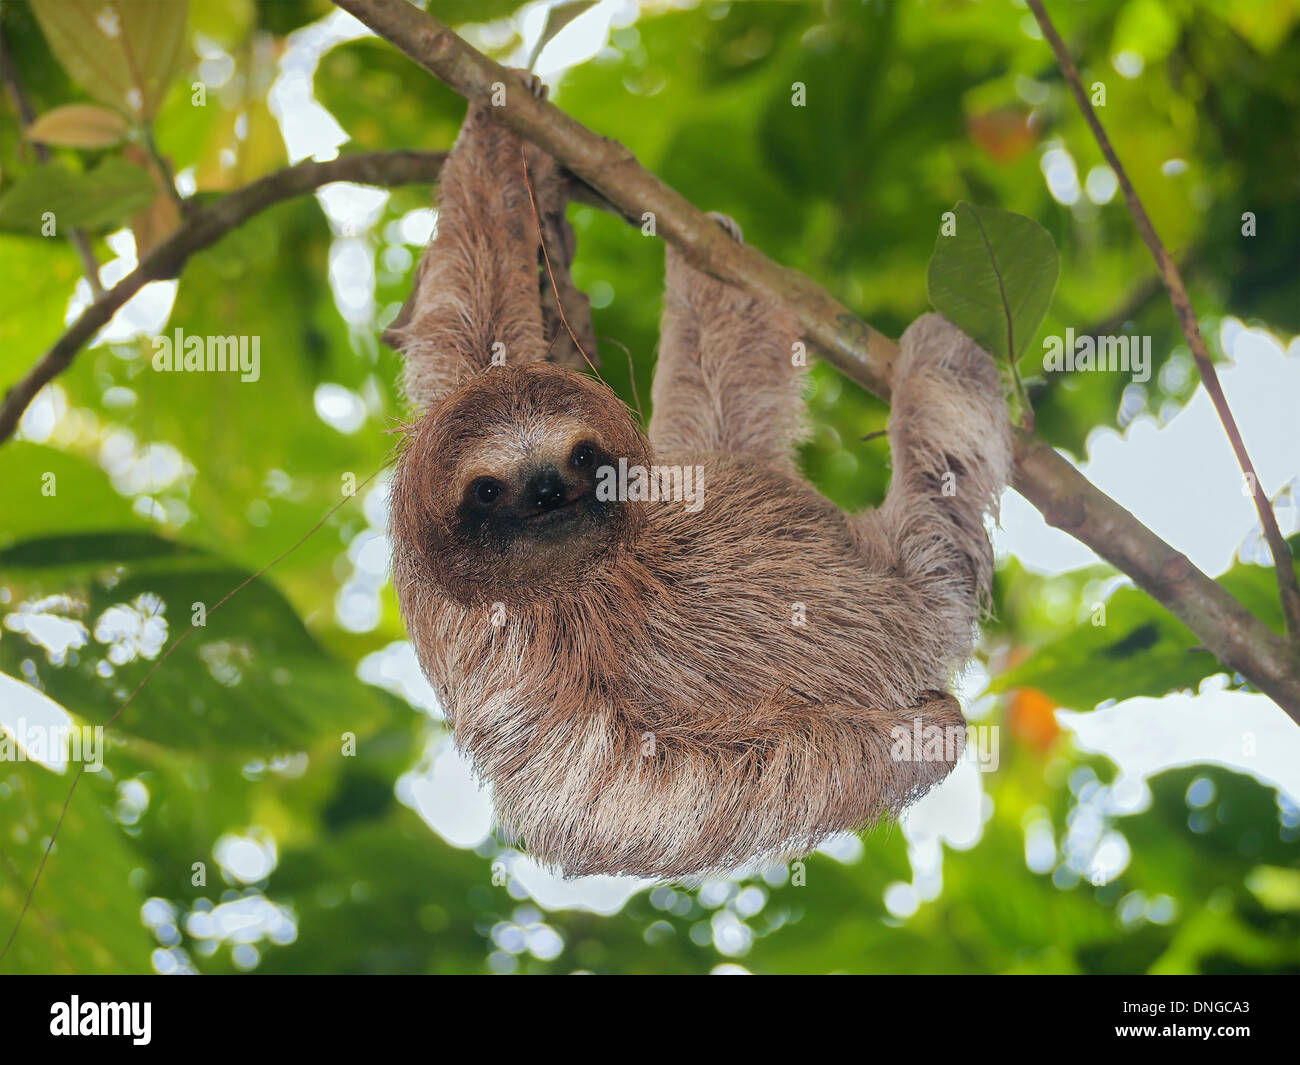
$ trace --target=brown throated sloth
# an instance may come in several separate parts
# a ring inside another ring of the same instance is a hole
[[[1010,432],[996,369],[988,355],[941,317],[928,314],[905,331],[893,383],[893,483],[880,509],[844,514],[802,479],[790,455],[800,420],[802,368],[791,358],[796,326],[789,313],[710,278],[669,248],[662,333],[648,436],[610,389],[586,374],[547,363],[539,306],[539,230],[525,183],[520,139],[473,105],[443,173],[436,238],[425,252],[413,296],[388,339],[405,354],[405,389],[422,410],[406,435],[390,498],[395,583],[412,642],[463,749],[492,790],[499,817],[539,860],[569,875],[600,873],[679,878],[805,852],[836,831],[861,828],[899,810],[950,773],[965,723],[955,698],[941,690],[970,655],[993,564],[983,520],[995,512],[1011,463]],[[703,467],[703,506],[693,511],[681,502],[600,498],[600,471],[623,461],[633,466]],[[560,181],[553,162],[528,148],[538,212],[553,214]],[[948,743],[910,746],[939,728]]]

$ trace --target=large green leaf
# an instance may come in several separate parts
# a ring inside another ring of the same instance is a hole
[[[1145,593],[1133,588],[1120,588],[1104,603],[1105,613],[1095,615],[1101,623],[1093,625],[1090,618],[1035,651],[1023,663],[997,676],[989,687],[1000,692],[1024,686],[1041,690],[1060,705],[1079,710],[1090,710],[1100,702],[1143,695],[1156,696],[1182,688],[1194,688],[1201,678],[1222,668],[1210,654],[1198,649],[1199,642],[1191,632]]]
[[[1300,869],[1300,848],[1284,827],[1277,791],[1244,774],[1216,766],[1179,767],[1160,774],[1150,781],[1152,800],[1149,809],[1117,821],[1134,850],[1128,874],[1151,893],[1164,892],[1176,897],[1208,899],[1217,891],[1241,883],[1248,871],[1259,864]],[[1193,838],[1195,847],[1185,846]]]
[[[112,815],[114,785],[105,772],[83,774],[23,924],[7,957],[0,964],[0,973],[126,974],[150,971],[149,953],[156,944],[141,922],[140,908],[145,899],[131,879],[139,860],[130,841],[121,832]],[[69,791],[72,771],[58,775],[32,762],[0,763],[0,824],[5,828],[0,843],[0,945],[9,938]]]
[[[1205,650],[1192,632],[1147,594],[1134,588],[1119,588],[1106,600],[1102,611],[1087,603],[1088,617],[1037,648],[1025,661],[994,678],[990,690],[1001,692],[1028,686],[1044,692],[1060,705],[1079,710],[1089,710],[1102,701],[1140,696],[1158,696],[1177,689],[1195,689],[1204,677],[1227,669]],[[1273,568],[1240,562],[1220,579],[1226,588],[1266,622],[1280,627],[1281,613]],[[1292,552],[1300,552],[1300,538],[1292,537]]]
[[[167,0],[166,4],[147,0],[30,0],[51,48],[69,74],[92,95],[128,114],[152,119],[180,60],[187,19],[188,0]]]
[[[74,249],[64,241],[0,233],[0,262],[4,280],[4,313],[0,315],[0,390],[9,388],[61,334],[69,299],[81,274],[81,267]]]
[[[35,676],[45,692],[92,725],[110,720],[169,647],[191,627],[197,604],[203,604],[207,621],[176,646],[111,727],[165,746],[223,755],[271,755],[299,750],[326,739],[339,746],[343,732],[364,733],[389,715],[390,697],[358,681],[351,668],[324,651],[268,578],[254,579],[218,609],[217,604],[252,575],[208,552],[146,534],[128,532],[52,536],[21,541],[0,552],[0,565],[12,594],[8,614],[52,594],[71,598],[42,611],[85,626],[87,640],[60,664],[16,633],[0,643],[0,669],[17,676]]]
[[[345,129],[357,148],[380,149],[401,145],[412,148],[447,149],[453,143],[465,111],[464,100],[434,78],[423,79],[419,94],[408,91],[412,71],[409,59],[380,39],[365,38],[338,46],[323,57],[315,73],[314,88],[318,98]]]
[[[0,548],[7,547],[19,540],[41,536],[55,529],[62,534],[144,526],[143,520],[133,512],[129,500],[117,493],[102,470],[93,462],[54,448],[20,441],[10,441],[0,448],[0,483],[4,484],[13,505],[0,512]]]
[[[91,171],[76,174],[56,162],[48,163],[24,175],[0,199],[0,227],[33,235],[62,236],[77,227],[97,230],[119,223],[150,203],[155,193],[151,178],[146,170],[113,156]],[[52,215],[56,226],[55,234],[42,232],[46,214]]]
[[[935,308],[997,358],[1016,362],[1025,353],[1050,305],[1059,273],[1059,255],[1049,232],[1032,219],[1003,209],[971,205],[963,201],[955,207],[955,232],[939,234],[928,269],[928,295]]]

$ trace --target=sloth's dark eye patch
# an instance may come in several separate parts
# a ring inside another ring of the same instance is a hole
[[[570,462],[573,467],[580,469],[590,466],[596,458],[596,451],[593,445],[587,442],[582,442],[575,447],[570,457]]]
[[[484,477],[478,479],[471,484],[469,492],[474,501],[484,506],[492,506],[499,498],[503,488],[502,483],[491,477]]]

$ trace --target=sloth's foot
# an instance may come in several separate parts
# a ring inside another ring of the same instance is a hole
[[[546,99],[548,95],[548,88],[541,78],[535,74],[523,68],[511,68],[510,72],[514,75],[528,88],[532,96],[538,99]]]

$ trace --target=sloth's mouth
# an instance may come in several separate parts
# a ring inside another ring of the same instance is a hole
[[[597,500],[593,490],[587,489],[557,504],[525,514],[511,513],[505,510],[498,513],[470,515],[470,520],[462,524],[462,532],[469,538],[503,547],[518,538],[525,542],[558,544],[582,537],[604,527],[608,519],[614,517],[608,505]]]
[[[525,517],[521,519],[526,526],[537,527],[542,527],[570,520],[578,516],[580,506],[590,500],[590,493],[585,492],[576,495],[561,504]]]

